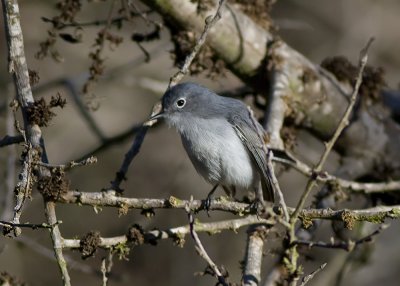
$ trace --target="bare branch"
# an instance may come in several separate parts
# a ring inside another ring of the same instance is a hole
[[[103,286],[107,286],[107,285],[109,278],[108,276],[110,275],[113,264],[113,252],[111,251],[109,251],[107,257],[103,257],[102,259],[101,268]]]
[[[324,269],[327,264],[328,263],[323,263],[321,266],[310,274],[306,276],[302,279],[302,284],[301,282],[300,286],[303,286],[307,284],[310,280],[314,278],[314,276]]]
[[[131,198],[118,196],[115,191],[97,192],[90,192],[68,191],[57,201],[61,203],[76,204],[85,205],[95,207],[99,207],[103,206],[132,209],[140,209],[144,210],[155,209],[184,209],[189,202],[188,200],[183,200],[173,197],[166,199]],[[400,218],[400,205],[382,206],[364,209],[351,210],[347,209],[336,210],[328,209],[304,209],[300,212],[299,216],[304,222],[316,219],[341,220],[345,218],[351,222],[362,221],[367,221],[375,223],[383,222],[387,218],[395,219]],[[251,214],[252,209],[250,204],[244,203],[216,199],[211,200],[209,209],[228,212],[242,215]],[[203,200],[193,200],[190,204],[191,210],[194,212],[206,210]],[[293,214],[294,208],[287,207],[289,214]],[[268,213],[274,213],[269,209]]]
[[[13,196],[15,183],[16,171],[16,162],[17,154],[15,146],[9,146],[7,149],[7,166],[5,172],[6,177],[4,187],[5,188],[4,195],[2,195],[1,204],[2,210],[0,216],[1,220],[11,220],[13,215]],[[6,118],[6,130],[8,134],[14,135],[15,131],[14,122],[14,112],[8,107]],[[8,98],[11,103],[11,92],[8,93]],[[23,141],[23,136],[21,136]]]
[[[213,16],[208,16],[205,20],[205,24],[204,29],[196,43],[191,52],[185,59],[183,66],[179,70],[179,71],[172,76],[169,83],[169,88],[175,85],[188,73],[190,65],[205,42],[208,34],[210,30],[217,22],[221,17],[221,9],[225,1],[226,0],[219,0],[217,10]]]
[[[93,164],[97,163],[97,158],[94,156],[90,156],[90,157],[83,160],[77,162],[73,161],[69,162],[68,164],[62,165],[55,165],[47,163],[39,162],[38,161],[38,165],[48,168],[58,168],[62,169],[66,171],[76,167],[79,167]]]
[[[259,225],[256,225],[249,227],[248,234],[246,252],[244,263],[243,277],[242,279],[243,285],[248,285],[255,286],[260,284],[261,278],[261,268],[262,262],[264,241],[268,230],[265,226]]]
[[[67,267],[67,263],[63,255],[62,250],[63,240],[58,226],[58,222],[56,217],[55,206],[55,202],[45,202],[45,214],[48,221],[51,226],[50,232],[53,243],[54,252],[57,259],[58,265],[61,272],[63,282],[64,286],[71,286],[70,278]]]
[[[32,172],[32,168],[34,152],[31,145],[27,142],[26,151],[24,155],[23,166],[19,176],[20,179],[15,187],[15,192],[14,190],[16,204],[14,208],[14,213],[12,221],[13,224],[19,224],[22,213],[23,207],[26,199],[30,196],[33,184]],[[20,228],[16,227],[17,228],[13,228],[15,236],[20,236],[21,232]]]
[[[117,190],[120,194],[124,191],[120,188],[120,184],[121,184],[123,180],[126,180],[126,174],[128,170],[131,163],[136,156],[139,152],[142,144],[144,140],[146,134],[148,130],[148,126],[142,126],[140,130],[138,132],[129,151],[125,154],[123,162],[113,181],[111,183],[111,189]]]
[[[34,230],[37,229],[41,228],[50,229],[54,226],[46,223],[37,224],[25,223],[15,223],[4,221],[0,221],[0,225],[6,227],[17,228],[15,227],[26,228],[30,228]],[[59,222],[55,223],[57,224],[61,223]]]
[[[210,234],[216,234],[224,230],[230,230],[235,232],[242,227],[254,224],[263,225],[261,224],[271,225],[275,222],[270,219],[262,219],[254,215],[250,215],[243,218],[237,219],[219,221],[207,223],[196,221],[193,227],[196,232],[204,232]],[[186,225],[164,230],[153,230],[144,232],[144,243],[148,243],[152,244],[158,240],[169,239],[180,239],[185,237],[183,236],[190,234],[190,225]],[[110,237],[101,237],[98,246],[102,248],[107,249],[122,243],[123,244],[128,242],[128,238],[125,234],[120,236]],[[80,246],[80,239],[63,239],[63,248],[69,248],[78,249]]]
[[[370,234],[362,238],[355,241],[341,241],[335,242],[332,238],[332,242],[328,242],[318,241],[319,242],[308,241],[298,240],[294,242],[295,244],[300,245],[304,245],[310,247],[317,247],[333,249],[341,249],[345,250],[349,252],[354,250],[358,245],[368,242],[371,242],[374,236],[378,235],[389,226],[387,225],[381,225],[381,226]]]
[[[362,80],[363,72],[367,62],[367,52],[369,47],[373,40],[374,39],[370,39],[367,44],[363,49],[360,54],[359,65],[359,70],[353,92],[350,99],[350,102],[332,137],[325,145],[325,150],[315,168],[316,173],[320,172],[329,154],[337,140],[340,135],[344,129],[349,123],[349,118],[351,114],[356,101],[356,100]],[[291,217],[291,222],[293,225],[296,221],[299,213],[304,206],[306,199],[316,183],[313,177],[307,183],[306,189],[300,198],[295,211]]]
[[[191,235],[194,240],[196,245],[196,249],[199,255],[204,259],[205,259],[209,267],[213,270],[214,274],[218,280],[218,283],[224,285],[224,286],[228,286],[227,281],[226,283],[225,278],[221,273],[221,272],[216,264],[215,264],[206,251],[198,236],[194,226],[194,218],[191,211],[191,207],[189,205],[193,199],[192,197],[190,201],[187,205],[185,209],[188,215],[189,220],[190,232]]]
[[[286,160],[281,158],[274,157],[273,160],[278,162],[292,167],[304,175],[308,177],[314,177],[317,182],[326,183],[334,183],[343,189],[346,189],[350,192],[359,192],[368,194],[373,193],[387,192],[394,191],[400,191],[400,182],[399,180],[377,183],[359,182],[342,179],[335,176],[325,171],[323,172],[316,172],[310,167],[306,164],[302,162],[291,154],[290,155],[290,160]]]
[[[33,157],[41,152],[43,161],[47,162],[47,156],[45,150],[40,128],[37,124],[29,122],[27,112],[27,108],[32,105],[34,101],[30,84],[29,73],[26,59],[24,51],[24,44],[22,31],[20,21],[19,6],[17,0],[1,0],[2,4],[7,42],[8,46],[9,62],[9,72],[13,74],[17,94],[17,98],[21,109],[24,122],[24,126],[27,137],[27,143],[28,150],[23,169],[22,178],[19,183],[22,186],[19,190],[17,183],[16,193],[17,201],[21,196],[22,192],[26,198],[26,192],[32,183],[30,166]],[[51,230],[51,235],[53,242],[53,246],[62,275],[65,286],[70,286],[70,280],[65,259],[63,257],[61,245],[61,235],[57,223],[54,203],[48,201],[45,205],[45,211],[48,222],[48,224],[53,226]],[[17,203],[16,210],[13,223],[19,223],[19,216],[17,212],[23,208]]]
[[[107,138],[103,141],[96,147],[92,150],[85,153],[84,155],[80,156],[79,162],[80,161],[92,155],[96,155],[110,147],[120,143],[124,140],[128,138],[142,130],[142,125],[140,124],[136,124],[134,125],[128,129],[122,132],[121,133],[109,138]]]
[[[21,236],[17,238],[16,239],[16,240],[24,245],[34,252],[35,252],[39,255],[44,257],[50,260],[57,262],[57,260],[55,256],[54,255],[54,250],[46,247],[26,236]],[[95,275],[99,273],[98,272],[90,266],[79,261],[75,260],[71,257],[67,255],[64,255],[65,259],[68,263],[68,267],[71,269],[87,274]]]
[[[9,145],[16,144],[24,142],[24,139],[22,135],[18,135],[14,136],[5,135],[0,141],[0,147],[8,146]]]
[[[285,200],[282,192],[280,188],[279,183],[277,179],[275,174],[274,169],[272,162],[273,158],[273,152],[269,149],[267,156],[267,162],[269,170],[271,170],[272,180],[273,186],[274,184],[274,189],[277,195],[278,204],[282,209],[285,221],[288,223],[290,218]]]
[[[207,35],[209,31],[215,24],[219,20],[220,16],[220,11],[223,4],[225,0],[220,0],[218,6],[217,10],[215,14],[212,18],[207,18],[203,33],[201,35],[191,53],[186,57],[185,62],[181,69],[170,79],[169,87],[177,84],[183,77],[188,71],[190,65],[204,43],[206,39]],[[122,192],[122,189],[120,187],[121,182],[126,179],[126,174],[131,163],[134,158],[138,153],[142,144],[148,129],[148,126],[142,126],[137,135],[129,151],[125,155],[123,162],[113,181],[111,183],[111,189],[117,190],[118,192]]]

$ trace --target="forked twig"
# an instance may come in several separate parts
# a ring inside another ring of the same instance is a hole
[[[372,37],[366,45],[360,52],[359,65],[359,70],[353,92],[350,98],[350,102],[332,137],[325,145],[325,150],[320,159],[314,170],[315,174],[321,171],[333,147],[340,135],[344,129],[349,123],[349,118],[355,105],[360,86],[361,86],[363,73],[365,67],[368,59],[368,50],[374,39]],[[312,178],[308,181],[307,186],[298,203],[294,212],[291,217],[291,224],[293,224],[297,221],[299,213],[304,206],[306,200],[309,194],[313,188],[315,184],[315,180]]]
[[[190,228],[190,233],[196,245],[196,249],[199,255],[204,259],[205,259],[208,265],[213,271],[218,280],[218,281],[221,285],[228,286],[227,282],[226,282],[224,277],[218,267],[212,260],[209,256],[201,242],[198,236],[194,226],[195,222],[189,205],[187,205],[186,210],[188,215]],[[190,201],[194,200],[193,199],[192,197]]]

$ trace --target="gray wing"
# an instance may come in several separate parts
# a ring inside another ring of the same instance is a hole
[[[248,118],[243,118],[239,115],[235,114],[229,117],[228,120],[232,125],[234,129],[238,136],[245,146],[249,152],[257,167],[261,177],[262,186],[266,197],[265,199],[269,201],[274,202],[274,190],[272,182],[272,176],[267,164],[267,154],[265,154],[263,147],[264,143],[258,134],[254,125],[250,117],[250,113],[247,114]]]

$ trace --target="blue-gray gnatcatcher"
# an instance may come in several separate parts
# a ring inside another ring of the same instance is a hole
[[[223,97],[204,87],[194,83],[187,82],[172,87],[164,94],[159,110],[155,111],[144,125],[151,126],[159,119],[164,119],[168,125],[176,128],[181,137],[183,145],[197,172],[210,183],[216,186],[220,185],[228,189],[244,189],[248,190],[254,188],[258,199],[264,194],[266,200],[274,202],[274,195],[271,172],[268,168],[264,145],[265,141],[261,125],[253,118],[251,113],[243,102],[234,98]],[[260,190],[260,182],[263,191]]]

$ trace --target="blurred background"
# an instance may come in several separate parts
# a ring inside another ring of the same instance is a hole
[[[374,36],[376,41],[369,53],[369,64],[385,68],[388,87],[398,90],[400,59],[398,48],[400,44],[400,2],[393,0],[376,1],[372,0],[302,1],[277,1],[272,10],[272,18],[279,28],[278,33],[286,42],[317,64],[327,57],[343,54],[356,64],[359,51],[369,37]],[[36,98],[43,97],[48,100],[59,92],[67,100],[67,104],[43,131],[49,158],[52,163],[57,164],[75,160],[95,150],[101,142],[79,112],[66,85],[59,84],[60,80],[66,81],[79,91],[86,79],[91,62],[87,55],[93,50],[94,39],[100,27],[84,27],[82,43],[72,44],[59,40],[56,47],[64,59],[62,64],[48,58],[37,60],[34,56],[39,49],[39,43],[46,39],[50,24],[43,22],[40,17],[50,18],[57,14],[53,1],[36,1],[20,0],[21,20],[29,69],[38,71],[40,79],[34,92]],[[173,48],[167,28],[162,31],[160,40],[143,44],[152,57],[146,64],[144,54],[130,38],[133,32],[147,30],[146,24],[139,20],[114,32],[125,39],[115,50],[105,49],[105,74],[93,90],[99,105],[98,111],[89,112],[105,137],[116,136],[143,122],[150,112],[153,105],[161,96],[175,70],[170,52]],[[149,132],[138,155],[129,169],[128,180],[122,184],[126,197],[166,198],[170,196],[187,199],[192,195],[197,199],[203,199],[211,188],[195,171],[185,153],[178,135],[161,124]],[[115,259],[109,285],[215,285],[215,278],[194,276],[195,272],[203,271],[207,264],[196,253],[190,237],[186,237],[184,248],[174,246],[172,241],[160,241],[156,247],[147,245],[132,248],[127,261]],[[148,219],[135,210],[119,217],[117,210],[104,208],[97,213],[90,207],[70,205],[57,205],[58,219],[63,221],[60,227],[64,238],[76,238],[96,229],[105,237],[125,234],[130,225],[138,223],[148,230],[155,228],[164,229],[187,224],[187,216],[183,211],[157,210],[154,217]],[[0,236],[0,271],[6,271],[31,285],[61,285],[60,275],[52,254],[50,237],[47,231],[24,229],[21,242]],[[345,274],[341,285],[399,285],[400,247],[398,240],[400,224],[393,220],[390,227],[377,237],[375,245],[369,245],[358,265],[352,265]],[[133,140],[131,136],[97,154],[98,161],[95,165],[73,169],[68,175],[73,189],[95,193],[110,184]],[[231,281],[241,281],[240,263],[245,253],[246,233],[245,227],[236,234],[228,231],[211,236],[201,233],[200,238],[213,260],[228,269]],[[305,273],[310,272],[323,263],[328,262],[327,267],[308,285],[335,285],[338,274],[351,254],[338,250],[317,249],[306,252]],[[101,285],[101,278],[98,274],[105,251],[99,250],[94,257],[83,261],[79,253],[66,250],[65,254],[75,262],[71,271],[72,285]],[[12,80],[7,71],[7,49],[2,24],[0,30],[0,137],[6,134],[8,97],[13,93]],[[305,185],[305,179],[291,171],[282,174],[279,179],[288,204],[293,207]],[[308,163],[316,160],[322,150],[320,142],[305,132],[300,132],[296,148],[297,154]],[[81,22],[107,19],[109,8],[109,1],[83,2],[83,7],[76,19]],[[201,76],[184,79],[199,82],[217,91],[228,90],[241,85],[240,80],[228,72],[224,76],[211,80]],[[21,221],[35,223],[44,222],[43,202],[39,195],[34,193],[33,200],[27,203]],[[13,147],[0,148],[0,192],[6,192],[7,159]],[[280,240],[272,237],[266,251],[264,277],[277,258],[275,254]],[[215,221],[234,217],[223,213],[212,213],[210,218],[203,214],[197,216],[202,221]],[[330,225],[320,228],[318,238],[327,240],[331,236]],[[327,168],[332,172],[338,165],[338,156],[333,154]]]

